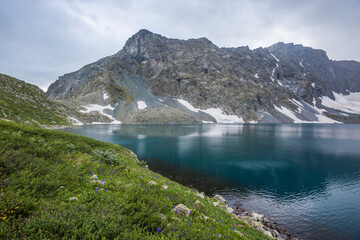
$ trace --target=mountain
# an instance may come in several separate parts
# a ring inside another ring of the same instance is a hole
[[[47,94],[50,98],[78,104],[83,107],[80,111],[84,113],[97,112],[109,117],[113,121],[120,121],[124,123],[177,123],[216,122],[220,123],[243,122],[275,123],[322,122],[330,123],[337,122],[360,122],[360,63],[353,61],[331,61],[324,51],[292,44],[278,43],[267,48],[260,48],[252,50],[247,47],[229,48],[219,48],[206,38],[184,40],[170,39],[146,30],[141,30],[128,40],[122,50],[115,54],[88,65],[75,72],[63,75],[49,87]]]
[[[76,106],[72,104],[65,104],[51,99],[38,87],[15,78],[4,74],[0,74],[0,119],[26,124],[30,124],[42,126],[57,126],[75,124],[75,125],[80,123],[75,119],[79,119],[85,123],[89,123],[98,119],[102,121],[110,121],[105,116],[98,114],[93,114],[91,115],[78,112]]]

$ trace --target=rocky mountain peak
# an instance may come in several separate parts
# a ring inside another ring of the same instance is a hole
[[[116,54],[84,67],[76,72],[64,75],[51,85],[47,93],[53,99],[71,99],[88,109],[94,109],[94,104],[100,109],[108,108],[104,114],[112,114],[111,117],[124,123],[195,122],[223,122],[229,120],[229,116],[236,116],[236,121],[255,122],[283,122],[320,121],[318,115],[331,122],[325,115],[313,108],[315,100],[319,108],[323,98],[328,97],[330,102],[335,100],[334,93],[360,92],[359,76],[360,63],[330,61],[323,50],[314,49],[297,44],[280,42],[267,48],[260,48],[252,50],[248,47],[226,48],[219,48],[206,38],[184,40],[169,38],[142,29],[128,39],[123,49]],[[338,119],[343,117],[335,111],[330,114],[337,114]],[[285,114],[292,111],[291,117]]]

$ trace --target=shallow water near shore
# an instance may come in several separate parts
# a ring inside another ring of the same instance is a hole
[[[302,124],[294,125],[279,124],[267,125],[209,125],[98,125],[79,127],[62,130],[83,135],[104,141],[119,144],[134,151],[139,158],[147,161],[150,169],[185,185],[194,187],[210,195],[217,193],[227,198],[229,207],[236,202],[241,202],[246,210],[260,212],[286,228],[292,234],[303,239],[360,239],[360,125],[335,124],[331,125]]]

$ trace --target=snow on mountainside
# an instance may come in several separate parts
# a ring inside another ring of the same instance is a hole
[[[360,84],[360,63],[353,61],[330,61],[324,51],[292,44],[278,43],[269,47],[251,50],[247,47],[229,48],[219,48],[206,38],[184,40],[170,39],[146,30],[140,30],[127,41],[123,49],[115,54],[88,65],[75,72],[62,76],[50,86],[47,93],[51,98],[75,103],[84,107],[83,112],[96,112],[107,118],[108,122],[137,123],[264,123],[315,123],[360,122],[359,102]]]

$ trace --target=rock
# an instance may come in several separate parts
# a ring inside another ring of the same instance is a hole
[[[264,231],[263,233],[268,236],[268,237],[273,238],[273,237],[272,233],[268,231]]]
[[[205,215],[201,213],[200,216],[201,219],[208,220],[206,219],[210,218]]]
[[[197,207],[201,206],[205,206],[204,205],[201,201],[197,200],[196,199],[195,204]]]
[[[220,203],[225,204],[226,204],[226,200],[221,196],[219,195],[215,195],[214,198],[218,200]]]
[[[91,176],[90,179],[97,179],[98,178],[97,175],[95,175],[95,174]]]
[[[176,214],[180,215],[182,214],[186,216],[189,216],[191,212],[191,210],[184,205],[182,204],[178,204],[173,210]]]
[[[261,221],[264,216],[264,215],[254,212],[252,212],[251,215],[252,216],[256,219],[260,221]]]
[[[106,182],[102,180],[90,180],[90,183],[98,183],[104,185],[106,184]]]
[[[283,233],[287,233],[287,229],[286,231],[285,227],[282,226],[278,226],[274,224],[270,227],[273,229],[276,229],[278,232]]]
[[[196,193],[196,197],[197,196],[203,199],[205,198],[205,195],[202,193]]]
[[[78,201],[78,198],[76,197],[71,197],[70,196],[69,201]]]
[[[167,216],[165,214],[159,213],[157,214],[156,214],[160,219],[165,220],[167,219]]]
[[[215,206],[219,206],[219,202],[213,202],[214,207]]]
[[[238,234],[243,237],[244,237],[244,234],[240,232],[237,230],[233,231]]]
[[[237,207],[241,207],[243,204],[239,202],[235,202],[237,203],[232,204]]]
[[[158,184],[154,181],[149,181],[148,184],[151,185],[156,185]]]
[[[227,206],[226,211],[231,214],[232,213],[234,212],[234,209],[230,207],[228,207]]]
[[[237,215],[242,215],[243,213],[243,212],[238,210],[234,210],[233,213]]]
[[[163,185],[162,188],[163,189],[168,189],[168,186],[167,185]]]
[[[64,186],[60,186],[60,189],[64,189]]]

